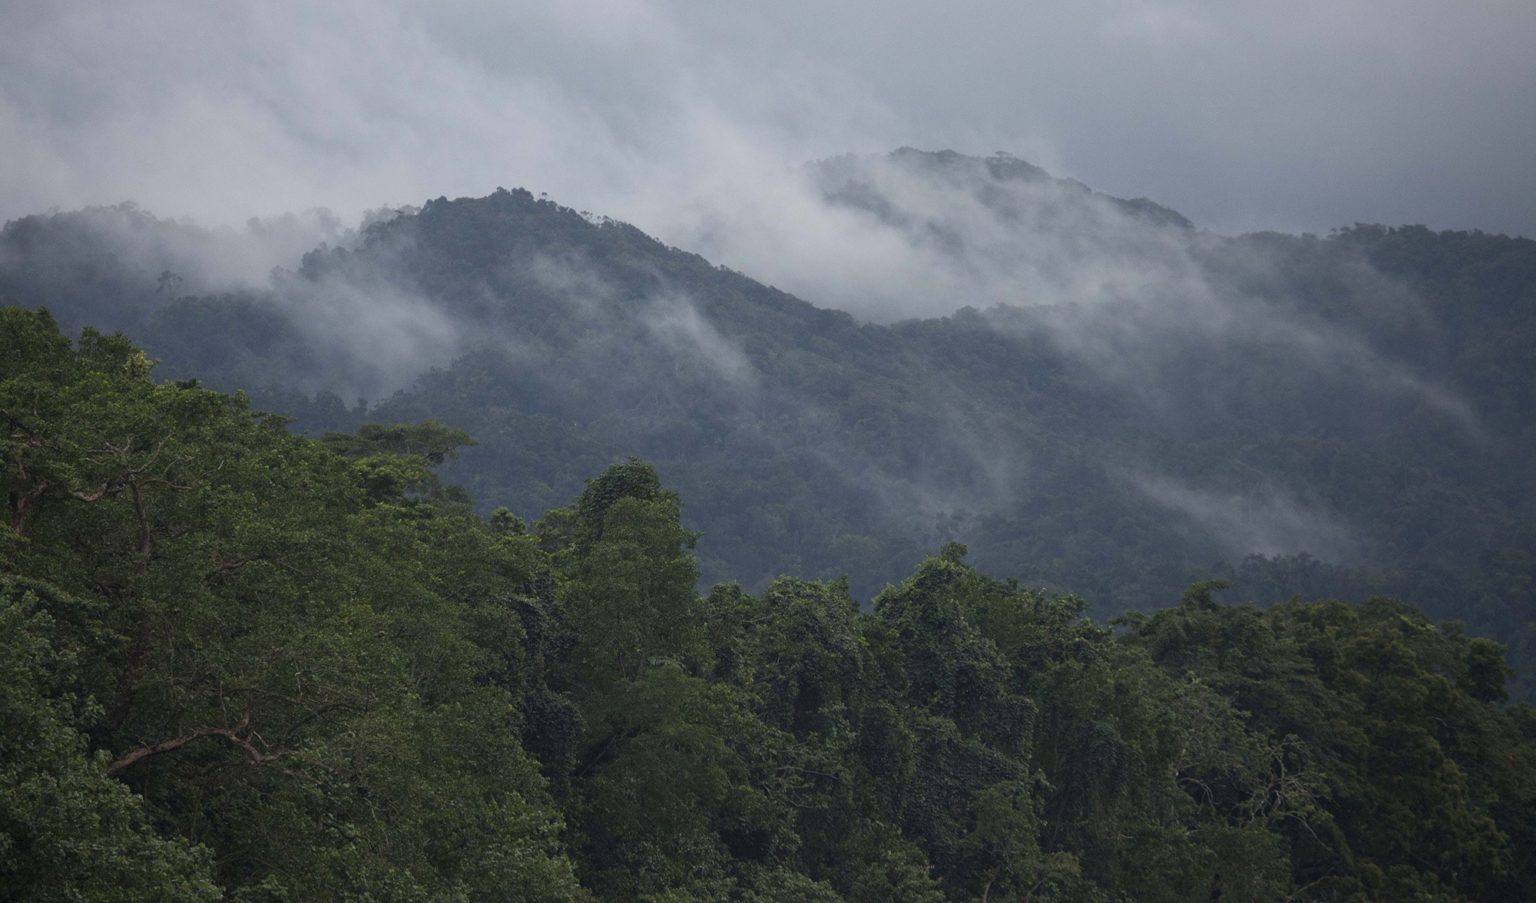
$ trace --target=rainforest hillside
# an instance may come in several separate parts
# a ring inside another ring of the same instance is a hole
[[[1536,879],[1536,712],[1505,704],[1503,649],[1398,602],[1289,601],[1269,608],[1221,604],[1219,584],[1201,583],[1109,628],[1085,618],[1083,600],[980,574],[959,543],[938,548],[862,608],[845,582],[782,577],[753,592],[729,582],[700,595],[690,497],[680,497],[639,459],[599,469],[570,500],[530,524],[503,508],[484,518],[437,474],[472,438],[440,423],[376,425],[306,440],[237,397],[160,376],[129,340],[88,330],[72,345],[47,313],[0,308],[0,434],[7,516],[0,543],[0,900],[558,900],[747,901],[1519,899]],[[895,336],[780,299],[774,310],[875,342]]]
[[[631,455],[643,456],[688,500],[704,586],[732,579],[757,592],[782,573],[848,581],[863,602],[943,541],[964,541],[979,571],[1080,594],[1099,615],[1156,607],[1196,580],[1226,578],[1240,600],[1395,595],[1510,644],[1517,663],[1536,662],[1536,447],[1536,243],[1483,233],[1355,225],[1327,235],[1211,235],[1153,201],[1111,199],[1017,159],[902,150],[882,157],[842,157],[805,168],[821,214],[811,238],[768,228],[750,250],[704,223],[690,238],[809,298],[808,302],[612,221],[519,190],[377,213],[356,233],[318,216],[252,224],[244,233],[201,229],[121,207],[24,218],[0,232],[0,292],[21,306],[46,307],[69,328],[123,329],[162,364],[162,375],[246,393],[312,435],[379,422],[443,421],[479,441],[443,470],[487,512],[503,505],[529,520],[579,494],[585,478]],[[830,241],[839,254],[807,255],[807,245]],[[260,260],[278,267],[253,281]]]

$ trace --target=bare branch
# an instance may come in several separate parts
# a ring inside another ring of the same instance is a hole
[[[220,737],[245,753],[249,764],[262,765],[291,754],[288,750],[265,752],[251,741],[262,742],[260,736],[249,729],[249,711],[235,727],[210,727],[197,729],[167,740],[131,751],[108,765],[107,774],[115,774],[146,758],[174,751],[204,737]]]

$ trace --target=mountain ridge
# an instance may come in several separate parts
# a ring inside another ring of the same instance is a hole
[[[985,571],[1084,593],[1100,614],[1158,603],[1198,578],[1225,576],[1253,599],[1394,592],[1517,641],[1534,607],[1520,587],[1519,535],[1529,516],[1531,398],[1515,336],[1529,334],[1530,241],[1362,226],[1324,238],[1262,234],[1226,239],[1134,214],[1011,160],[988,207],[987,160],[910,153],[899,166],[839,157],[844,176],[860,178],[917,213],[880,233],[928,261],[947,261],[1003,282],[953,302],[949,314],[876,325],[796,297],[615,221],[588,216],[518,188],[477,199],[432,199],[418,211],[380,218],[341,246],[316,248],[264,289],[170,297],[147,286],[153,265],[135,271],[142,308],[114,309],[95,282],[71,294],[13,264],[0,266],[0,291],[141,336],[171,377],[245,388],[310,431],[354,428],[363,419],[450,422],[481,440],[446,472],[482,502],[533,517],[570,497],[585,477],[633,453],[649,457],[692,505],[705,581],[736,579],[755,587],[784,572],[831,578],[845,572],[865,599],[940,542],[962,539]],[[1018,244],[1007,228],[1020,184],[1057,205],[1016,218],[1039,245]],[[859,228],[887,229],[879,213],[854,210]],[[932,158],[949,169],[934,183],[920,181]],[[0,236],[10,262],[20,253],[10,225]],[[996,304],[1018,290],[1042,304]],[[937,240],[923,218],[953,228]],[[350,393],[370,395],[367,407],[342,401]],[[1048,236],[1044,222],[1077,228]]]

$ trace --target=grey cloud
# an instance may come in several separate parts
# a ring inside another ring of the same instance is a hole
[[[759,375],[751,362],[739,346],[724,336],[702,315],[691,301],[679,294],[651,299],[647,310],[642,316],[642,324],[667,347],[680,356],[699,360],[712,372],[737,388],[750,388],[757,384]]]
[[[1536,140],[1536,65],[1536,5],[1505,0],[1468,5],[1435,0],[1243,5],[1147,0],[1041,5],[985,0],[964,4],[694,4],[671,0],[612,0],[567,4],[337,0],[319,6],[283,0],[263,4],[17,0],[0,9],[0,141],[9,162],[0,179],[0,217],[131,199],[164,215],[231,221],[324,204],[350,218],[369,207],[520,184],[659,232],[719,208],[720,195],[809,159],[902,145],[1013,151],[1114,194],[1151,196],[1220,231],[1268,228],[1320,230],[1358,220],[1536,233],[1536,174],[1525,157]]]
[[[730,196],[733,207],[673,228],[686,234],[683,243],[818,303],[876,320],[943,315],[963,306],[1017,305],[1030,306],[1144,297],[1151,291],[1176,291],[1194,272],[1184,255],[1186,229],[1152,227],[1076,184],[1047,178],[996,180],[980,162],[967,160],[937,170],[924,161],[943,158],[916,155],[846,158],[796,172],[791,179],[756,179]]]
[[[1324,229],[1362,219],[1536,233],[1535,91],[1536,4],[1406,0],[1268,5],[1130,0],[1044,5],[985,0],[964,4],[695,4],[672,0],[605,0],[587,3],[451,2],[205,3],[16,0],[0,8],[0,217],[131,199],[158,213],[227,224],[325,204],[350,222],[372,207],[522,184],[572,206],[608,214],[819,303],[878,320],[946,314],[963,305],[1078,306],[1053,331],[1060,346],[1131,387],[1157,362],[1156,330],[1271,339],[1319,366],[1416,396],[1475,427],[1462,402],[1401,364],[1284,312],[1247,320],[1208,283],[1192,259],[1205,237],[1146,227],[1097,197],[1071,210],[1092,225],[1032,220],[1070,190],[1056,183],[1018,184],[1000,208],[885,166],[871,176],[904,217],[889,222],[848,204],[830,204],[804,160],[908,145],[1013,152],[1114,195],[1155,197],[1212,230]],[[341,294],[330,333],[373,329],[348,355],[357,385],[383,392],[464,346],[463,331],[402,289],[393,294]],[[661,299],[648,322],[655,333],[729,373],[752,373],[687,300]],[[254,280],[299,249],[278,241],[224,254],[230,278]],[[1327,525],[1287,502],[1271,520],[1274,543]],[[1149,482],[1168,504],[1193,512],[1212,510],[1211,490]],[[546,261],[540,279],[566,279],[574,303],[604,288],[581,283],[580,262]],[[973,437],[979,461],[995,460],[985,436]],[[929,507],[950,506],[937,489]],[[1130,302],[1142,316],[1116,316]]]
[[[429,367],[447,365],[465,347],[466,337],[461,326],[431,300],[383,285],[364,288],[337,280],[327,280],[301,292],[277,294],[274,302],[298,324],[315,349],[322,349],[326,362],[307,389],[327,389],[352,397],[378,399],[408,386]]]
[[[1168,380],[1159,371],[1194,338],[1220,345],[1240,343],[1269,355],[1286,355],[1300,368],[1375,392],[1416,398],[1478,436],[1477,418],[1465,401],[1404,363],[1376,351],[1340,324],[1324,321],[1287,293],[1278,262],[1259,249],[1188,228],[1163,210],[1116,201],[1007,157],[979,160],[951,155],[904,152],[892,155],[843,158],[796,171],[792,179],[755,179],[729,198],[735,207],[675,228],[687,234],[681,243],[820,304],[876,321],[946,315],[963,306],[1000,308],[990,318],[1001,329],[1045,330],[1060,349],[1154,408],[1188,406],[1188,399],[1166,396]],[[1425,307],[1408,288],[1357,259],[1339,263],[1341,302],[1384,323],[1429,325]],[[1243,288],[1209,270],[1212,256],[1269,288],[1266,299],[1248,297]],[[1046,309],[1042,315],[1009,316],[1007,308]]]
[[[1332,560],[1355,560],[1362,550],[1349,525],[1325,508],[1305,502],[1287,488],[1258,484],[1220,489],[1193,485],[1162,474],[1127,472],[1121,474],[1123,481],[1148,498],[1191,522],[1231,555],[1255,553],[1273,556],[1306,552]]]
[[[137,281],[150,285],[166,270],[179,279],[177,289],[185,293],[211,293],[265,287],[274,268],[295,266],[303,254],[321,244],[342,245],[356,236],[333,212],[318,208],[279,216],[249,219],[240,226],[204,226],[188,221],[163,220],[131,204],[91,208],[61,217],[68,223],[56,249],[32,248],[29,253],[68,255],[71,242],[88,242]],[[13,263],[0,257],[0,266]]]

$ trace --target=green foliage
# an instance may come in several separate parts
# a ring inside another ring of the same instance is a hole
[[[359,428],[354,435],[329,433],[321,437],[320,442],[345,457],[362,458],[381,453],[400,456],[418,456],[430,464],[438,465],[457,456],[459,449],[477,444],[467,433],[429,420],[418,424],[399,424],[391,425],[367,424]]]
[[[505,509],[483,522],[432,467],[468,437],[440,424],[370,429],[318,442],[294,437],[243,402],[187,383],[154,383],[148,359],[124,339],[90,333],[72,348],[46,314],[3,310],[0,391],[6,518],[0,545],[0,899],[867,901],[1519,899],[1536,879],[1536,713],[1504,702],[1504,648],[1397,602],[1289,602],[1266,609],[1220,603],[1221,581],[1193,584],[1175,606],[1101,627],[1086,617],[1083,600],[981,575],[952,542],[861,611],[846,582],[778,578],[757,595],[729,583],[700,598],[694,533],[684,526],[679,498],[647,463],[632,458],[599,473],[570,507],[548,511],[531,532]]]
[[[85,731],[99,713],[93,699],[78,695],[79,657],[90,639],[80,634],[100,612],[48,585],[0,574],[0,899],[20,901],[217,900],[220,892],[212,879],[209,851],[180,839],[157,836],[138,797],[108,775],[104,757],[88,755]]]
[[[231,894],[322,898],[349,895],[496,898],[508,887],[525,887],[525,898],[567,899],[577,893],[574,874],[559,845],[560,819],[517,735],[521,626],[503,598],[538,582],[541,565],[526,548],[446,509],[379,493],[368,472],[246,410],[242,400],[187,386],[151,383],[143,355],[123,340],[87,334],[78,352],[59,342],[48,318],[6,311],[8,338],[28,356],[7,358],[0,379],[9,516],[7,571],[51,582],[85,601],[70,692],[92,703],[75,727],[84,738],[75,771],[119,795],[102,804],[127,840],[134,836],[123,806],[163,832],[211,850],[212,877]]]
[[[1079,242],[1167,244],[1195,299],[1151,287],[1122,302],[991,307],[992,298],[947,298],[952,316],[877,326],[807,304],[610,220],[596,220],[520,189],[427,205],[371,224],[345,246],[316,248],[262,291],[216,292],[193,248],[217,258],[211,236],[125,206],[25,218],[0,229],[0,297],[51,308],[72,330],[88,323],[127,330],[176,377],[241,390],[339,446],[436,457],[490,511],[501,504],[531,517],[579,495],[583,479],[638,452],[690,500],[689,524],[705,534],[696,552],[705,582],[733,579],[758,592],[785,572],[823,580],[845,575],[861,601],[901,578],[922,550],[959,536],[981,570],[1079,594],[1097,616],[1152,606],[1213,575],[1233,581],[1236,596],[1265,604],[1301,598],[1399,596],[1506,644],[1520,674],[1536,674],[1536,537],[1531,536],[1536,400],[1536,241],[1479,233],[1360,225],[1325,236],[1196,236],[1180,215],[1145,200],[1096,199],[1083,186],[1061,185],[1068,208],[1010,209],[1011,185],[1052,181],[1023,160],[901,150],[883,162],[941,193],[967,192],[1007,223],[1024,215]],[[408,295],[469,340],[426,360],[333,326],[359,297]],[[900,229],[905,199],[885,197],[857,158],[817,166],[831,201]],[[435,499],[421,471],[367,464],[375,495],[462,505],[466,497]],[[348,434],[372,418],[398,424],[451,422],[484,443],[451,458],[462,437],[435,426],[369,426],[371,439]],[[342,399],[387,395],[371,409]],[[1514,699],[1536,692],[1517,677]],[[981,249],[958,248],[957,266]]]
[[[1195,675],[1230,698],[1252,730],[1284,742],[1272,752],[1267,799],[1282,803],[1278,809],[1256,799],[1247,809],[1289,835],[1298,879],[1395,898],[1409,887],[1432,898],[1485,899],[1517,895],[1510,871],[1536,814],[1536,788],[1531,781],[1531,751],[1520,733],[1520,710],[1506,711],[1491,706],[1490,678],[1502,680],[1502,656],[1487,640],[1467,638],[1456,625],[1435,626],[1411,607],[1380,598],[1358,607],[1335,602],[1291,603],[1268,610],[1193,604],[1188,600],[1136,626],[1130,637],[1170,671]]]
[[[703,608],[694,590],[698,568],[690,552],[696,536],[682,527],[677,496],[661,491],[655,472],[638,461],[612,467],[593,480],[577,505],[574,545],[560,555],[569,563],[569,578],[563,587],[562,600],[572,628],[580,639],[577,651],[584,665],[578,682],[598,680],[597,691],[607,679],[638,680],[657,660],[668,660],[697,666],[708,653],[704,638]]]

